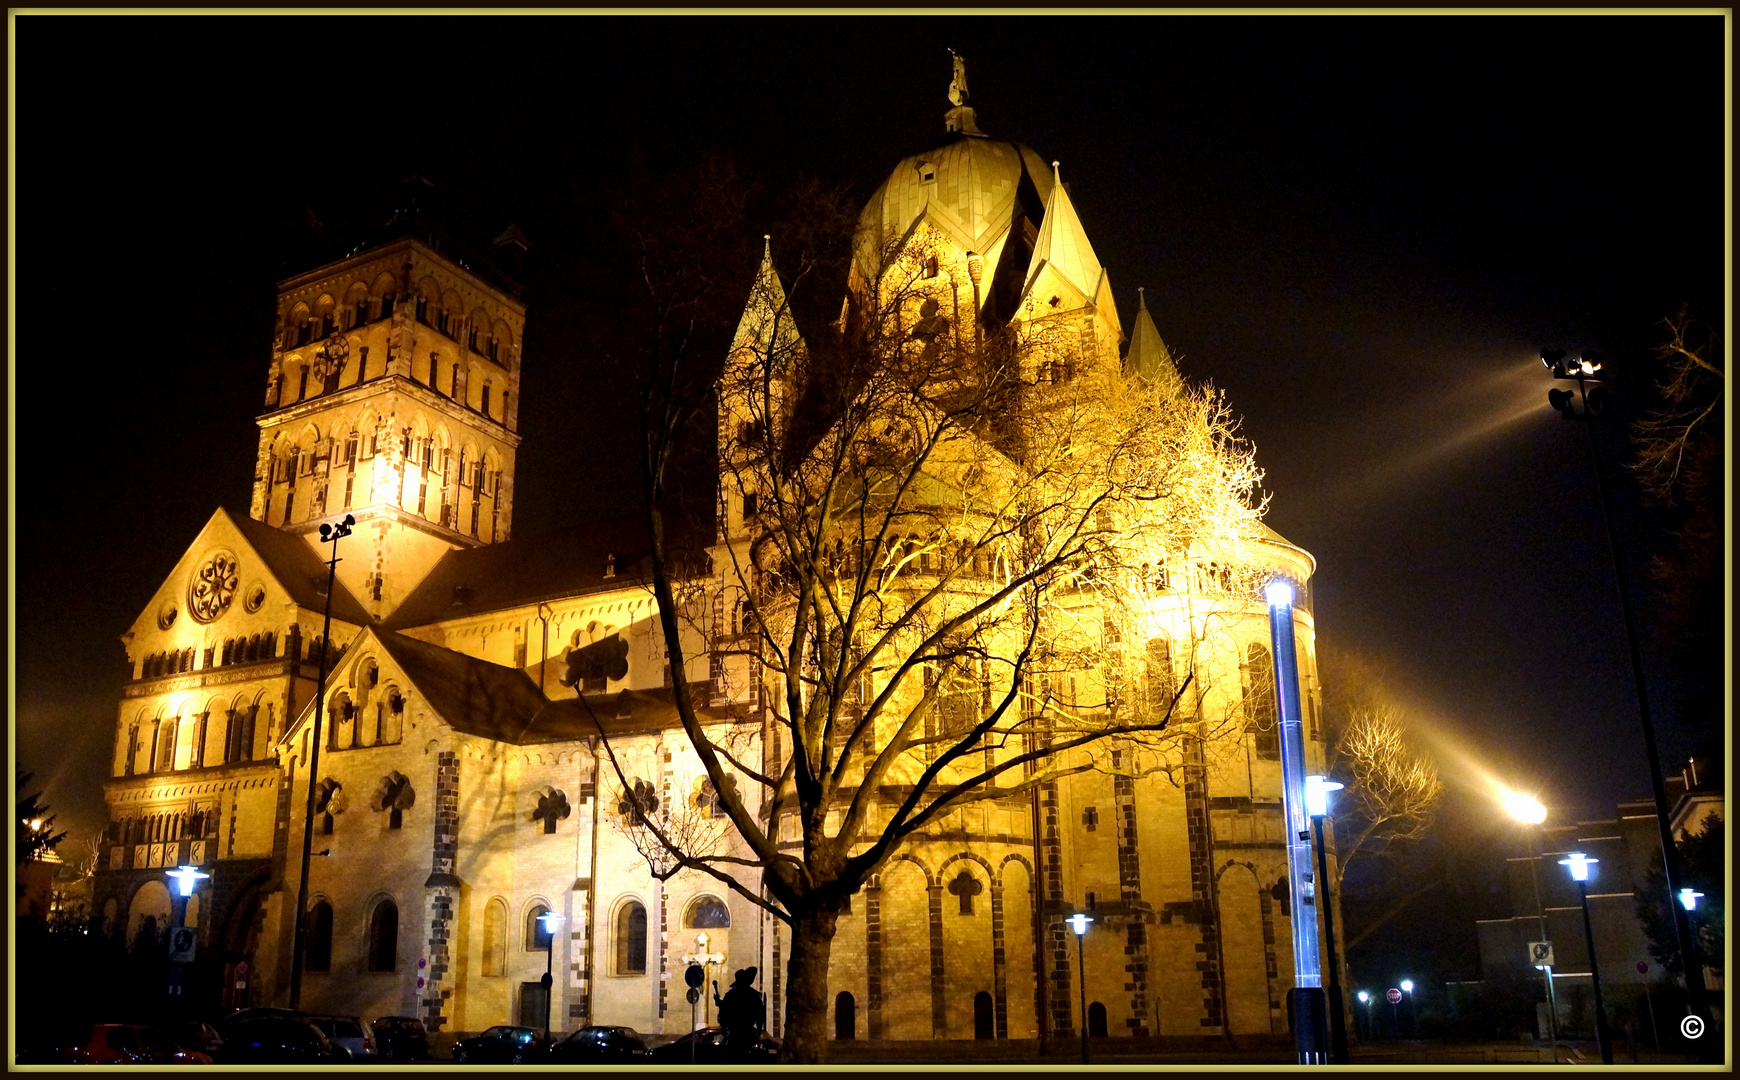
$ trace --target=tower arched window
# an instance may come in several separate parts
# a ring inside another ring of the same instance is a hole
[[[367,946],[368,970],[380,972],[396,970],[399,917],[398,909],[392,900],[385,899],[377,905],[370,917]]]
[[[1242,664],[1245,693],[1246,731],[1253,735],[1256,757],[1266,760],[1278,760],[1280,756],[1280,739],[1273,662],[1269,649],[1262,644],[1254,642],[1248,645]]]
[[[323,972],[330,971],[333,927],[333,910],[330,904],[324,900],[318,900],[309,913],[308,936],[305,957],[305,966],[308,971]]]
[[[645,907],[637,901],[629,900],[618,909],[614,929],[615,959],[615,972],[619,975],[645,975],[647,968],[647,915]]]
[[[487,417],[491,416],[491,403],[492,385],[486,381],[482,387],[481,398],[481,412]]]
[[[506,969],[506,934],[508,915],[505,903],[498,898],[492,900],[486,905],[484,919],[483,972],[484,976],[503,976]]]

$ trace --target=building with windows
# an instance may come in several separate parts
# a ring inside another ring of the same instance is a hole
[[[756,680],[730,677],[717,643],[738,630],[722,601],[673,672],[646,577],[647,542],[629,521],[525,538],[511,533],[524,310],[513,282],[440,233],[408,217],[352,253],[281,282],[249,511],[217,510],[124,638],[133,670],[118,711],[104,864],[93,904],[107,924],[135,938],[178,918],[163,871],[186,862],[212,873],[185,908],[200,945],[190,985],[228,1007],[286,1002],[305,818],[313,801],[303,1008],[355,1015],[421,1015],[433,1031],[476,1031],[495,1023],[616,1024],[669,1033],[712,1018],[683,999],[682,970],[697,957],[725,984],[734,969],[757,965],[774,1035],[781,1030],[784,931],[754,904],[698,874],[655,875],[634,836],[643,815],[682,813],[701,831],[726,827],[670,702],[676,679],[707,689],[706,721],[753,761],[779,760],[779,738]],[[1169,695],[1192,663],[1197,676],[1177,767],[1136,775],[1092,769],[1017,799],[975,804],[947,815],[899,852],[841,916],[829,980],[839,1039],[1027,1038],[1089,1030],[1117,1036],[1285,1033],[1292,943],[1267,611],[1260,597],[1215,587],[1227,568],[1187,556],[1148,569],[1141,618],[1119,629],[1150,693]],[[883,235],[925,237],[938,275],[957,283],[956,328],[1048,320],[1082,342],[1045,380],[1067,381],[1069,363],[1122,365],[1151,384],[1180,377],[1144,305],[1125,334],[1110,285],[1055,168],[1026,146],[987,137],[957,100],[941,144],[898,163],[864,214]],[[1309,761],[1322,764],[1307,552],[1269,532],[1256,544],[1265,569],[1302,585],[1296,628]],[[353,516],[330,598],[319,526]],[[723,497],[715,555],[737,542],[754,507]],[[1061,918],[1078,907],[1096,913],[1082,973]],[[1212,649],[1181,647],[1208,617],[1219,627]],[[316,689],[323,661],[329,670],[315,745]],[[1078,1016],[1077,981],[1085,977],[1089,1009]]]

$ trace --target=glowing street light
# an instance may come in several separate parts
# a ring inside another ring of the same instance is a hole
[[[1372,996],[1368,991],[1360,990],[1356,996],[1358,1001],[1367,1008],[1367,1025],[1366,1038],[1375,1040],[1375,1031],[1372,1013]]]
[[[1579,414],[1568,390],[1554,390],[1549,392],[1549,402],[1567,420],[1580,419],[1587,430],[1600,510],[1608,542],[1613,574],[1628,651],[1656,813],[1657,834],[1663,861],[1663,875],[1681,955],[1688,956],[1696,949],[1688,913],[1673,909],[1672,899],[1677,893],[1683,878],[1648,697],[1639,640],[1631,610],[1624,567],[1603,474],[1594,420],[1609,410],[1600,356],[1586,351],[1581,358],[1567,360],[1564,349],[1542,349],[1540,358],[1555,379],[1575,380],[1584,400]],[[1686,964],[1685,979],[1688,1012],[1707,1022],[1710,1016],[1702,972]]]
[[[1329,969],[1328,1005],[1331,1064],[1346,1064],[1347,1058],[1346,1024],[1335,944],[1333,900],[1326,854],[1326,825],[1331,793],[1345,786],[1322,775],[1309,775],[1305,777],[1304,797],[1307,813],[1314,820],[1320,905],[1324,921],[1327,958]]]
[[[1547,816],[1547,809],[1533,796],[1507,789],[1500,792],[1500,801],[1508,815],[1520,823],[1534,827],[1527,832],[1531,878],[1536,903],[1539,943],[1550,947],[1538,874],[1537,833]],[[1553,1060],[1557,1062],[1556,999],[1551,965],[1536,963],[1535,967],[1543,972],[1548,1008],[1548,1032],[1553,1050]]]
[[[1697,899],[1704,896],[1702,892],[1687,887],[1679,889],[1679,899],[1681,904],[1687,912],[1695,911]]]
[[[1085,989],[1085,967],[1083,943],[1088,924],[1094,922],[1093,918],[1078,910],[1066,920],[1077,938],[1078,946],[1078,969],[1080,976],[1078,983],[1080,999],[1082,1043],[1082,1063],[1087,1065],[1089,1058],[1088,1025]]]
[[[565,921],[564,917],[548,909],[536,916],[548,942],[546,971],[541,980],[544,992],[545,1006],[544,1043],[548,1046],[550,1037],[551,1000],[553,996],[553,955],[556,930],[559,924]]]
[[[1607,1028],[1594,938],[1588,903],[1587,886],[1591,867],[1599,862],[1579,852],[1574,852],[1558,862],[1567,868],[1579,891],[1586,933],[1595,1003],[1595,1019],[1597,1039],[1604,1064],[1612,1064],[1612,1050]]]
[[[1263,590],[1268,604],[1282,770],[1282,800],[1291,901],[1295,980],[1289,999],[1293,1004],[1296,1052],[1298,1064],[1322,1064],[1327,1059],[1326,1016],[1316,918],[1305,916],[1317,907],[1312,854],[1312,832],[1306,806],[1305,746],[1302,727],[1294,629],[1294,585],[1282,576],[1268,580]]]
[[[178,888],[178,895],[184,898],[193,897],[198,880],[209,878],[210,874],[206,873],[191,865],[180,865],[177,870],[167,871],[166,875],[176,881]]]

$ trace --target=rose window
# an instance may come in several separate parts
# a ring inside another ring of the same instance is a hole
[[[238,561],[232,553],[219,551],[212,556],[194,575],[189,591],[189,610],[197,622],[210,623],[223,615],[233,599],[238,587]]]

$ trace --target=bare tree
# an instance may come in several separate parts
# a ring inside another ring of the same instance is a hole
[[[624,230],[648,272],[619,356],[641,396],[652,588],[673,672],[685,672],[691,643],[706,642],[713,676],[705,685],[672,679],[675,707],[700,767],[704,810],[635,798],[634,778],[611,749],[627,831],[658,874],[705,873],[790,926],[784,1060],[814,1063],[826,1053],[826,975],[837,919],[849,899],[915,834],[969,802],[1018,798],[1057,778],[1109,765],[1096,748],[1111,743],[1120,772],[1168,770],[1179,762],[1178,732],[1211,737],[1232,720],[1203,712],[1204,651],[1226,647],[1214,597],[1249,598],[1257,583],[1251,555],[1263,507],[1253,455],[1218,393],[1181,384],[1150,388],[1119,371],[1115,349],[1086,338],[1080,322],[1033,318],[993,329],[958,311],[970,267],[922,238],[855,237],[845,200],[810,190],[779,277],[769,248],[726,348],[710,356],[718,278],[687,245],[710,229],[681,221]],[[718,409],[718,546],[705,573],[676,549],[670,519],[680,438],[709,407]],[[1150,594],[1169,573],[1186,577],[1202,595],[1202,615],[1179,640],[1126,659],[1121,628],[1137,626]],[[731,703],[751,709],[763,754],[743,753],[741,727],[709,707]],[[683,203],[654,199],[667,217],[735,203],[727,196]]]
[[[1684,304],[1676,314],[1661,321],[1668,333],[1655,352],[1664,365],[1665,379],[1661,386],[1662,406],[1637,423],[1632,431],[1638,457],[1632,466],[1644,491],[1664,501],[1673,501],[1689,485],[1708,483],[1710,465],[1708,447],[1721,445],[1721,402],[1725,379],[1720,335],[1711,327],[1690,315]]]
[[[1348,791],[1338,806],[1337,817],[1346,822],[1351,839],[1337,844],[1337,883],[1339,887],[1348,867],[1360,854],[1378,852],[1394,842],[1421,839],[1428,833],[1444,788],[1432,757],[1409,747],[1403,713],[1390,704],[1356,706],[1331,751],[1330,772],[1346,778]]]

